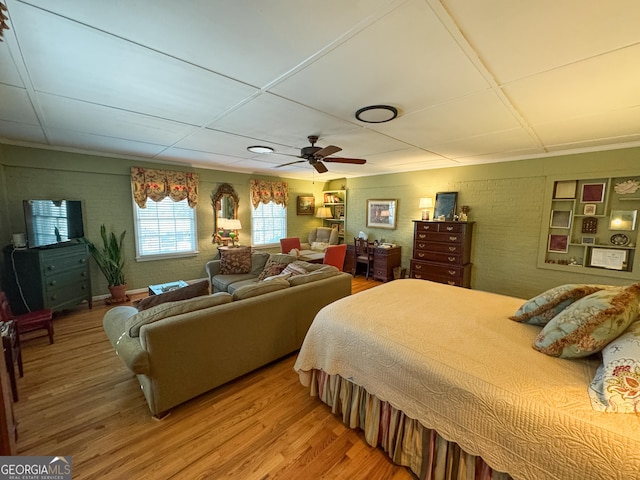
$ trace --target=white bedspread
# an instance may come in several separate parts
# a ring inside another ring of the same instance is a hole
[[[640,415],[598,413],[591,408],[587,388],[600,362],[598,357],[582,360],[567,360],[545,356],[530,347],[541,327],[516,323],[508,319],[524,301],[520,299],[419,280],[406,279],[392,282],[337,301],[321,310],[310,328],[295,365],[303,384],[308,385],[310,370],[317,369],[349,379],[451,441],[458,443],[466,452],[480,456],[496,470],[509,473],[516,479],[600,480],[640,478]]]

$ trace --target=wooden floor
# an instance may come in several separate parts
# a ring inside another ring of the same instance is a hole
[[[393,465],[383,451],[366,445],[361,432],[347,429],[317,398],[309,396],[308,390],[301,386],[293,369],[295,354],[234,381],[173,409],[170,415],[158,421],[151,416],[136,379],[115,354],[102,329],[101,320],[108,307],[97,301],[92,311],[84,305],[55,318],[55,344],[49,345],[46,336],[23,341],[24,378],[18,379],[20,400],[14,404],[18,425],[18,455],[72,455],[74,479],[246,479],[414,479],[406,468]],[[354,279],[353,293],[381,284],[360,276]]]

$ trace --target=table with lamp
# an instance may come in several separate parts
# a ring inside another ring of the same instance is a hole
[[[225,247],[229,247],[229,243],[231,244],[230,247],[235,247],[235,242],[239,240],[239,235],[238,231],[242,229],[241,223],[239,219],[229,219],[220,218],[218,221],[218,238]]]

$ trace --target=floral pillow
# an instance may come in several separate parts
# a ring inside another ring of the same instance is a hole
[[[220,274],[247,274],[251,272],[251,252],[250,248],[231,248],[226,250],[221,250]]]
[[[593,409],[597,411],[617,413],[640,413],[640,321],[635,321],[625,333],[610,343],[602,350],[603,362],[598,369],[589,387],[589,393]]]
[[[601,285],[566,284],[552,288],[534,297],[521,306],[515,314],[509,318],[515,321],[535,325],[544,326],[555,316],[577,300],[598,291],[609,287]]]
[[[640,283],[625,287],[612,288],[598,291],[577,301],[570,305],[551,320],[542,330],[536,339],[533,346],[536,350],[551,356],[558,356],[564,358],[580,358],[602,350],[608,344],[624,332],[640,313]]]

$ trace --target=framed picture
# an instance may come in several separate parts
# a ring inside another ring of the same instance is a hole
[[[397,200],[393,199],[382,199],[380,200],[367,200],[366,225],[368,227],[390,229],[396,229],[397,209]]]
[[[568,253],[568,243],[569,238],[568,235],[560,235],[550,234],[548,241],[548,252],[564,253]]]
[[[344,219],[344,213],[345,209],[344,205],[336,205],[334,208],[334,218],[340,219]]]
[[[593,248],[591,253],[590,266],[594,267],[598,267],[615,270],[625,270],[627,265],[627,251],[623,250],[609,249]]]
[[[584,215],[595,215],[596,213],[596,204],[592,204],[590,203],[584,205]]]
[[[615,210],[611,210],[609,229],[612,230],[618,230],[631,231],[635,230],[637,211],[635,210],[631,211]]]
[[[575,179],[570,181],[559,181],[555,182],[554,186],[554,190],[553,199],[571,199],[575,198],[576,194],[577,182]]]
[[[552,210],[551,215],[550,228],[556,228],[569,229],[571,225],[572,211],[558,210]]]
[[[434,220],[438,220],[441,216],[447,221],[453,221],[457,206],[457,198],[458,192],[437,192],[434,211]]]
[[[312,196],[297,196],[297,215],[315,215],[315,198]]]
[[[606,183],[586,183],[582,185],[581,203],[587,203],[591,202],[596,203],[603,203],[604,199]]]
[[[581,243],[585,245],[595,245],[596,241],[595,237],[591,236],[582,236],[581,239]]]

